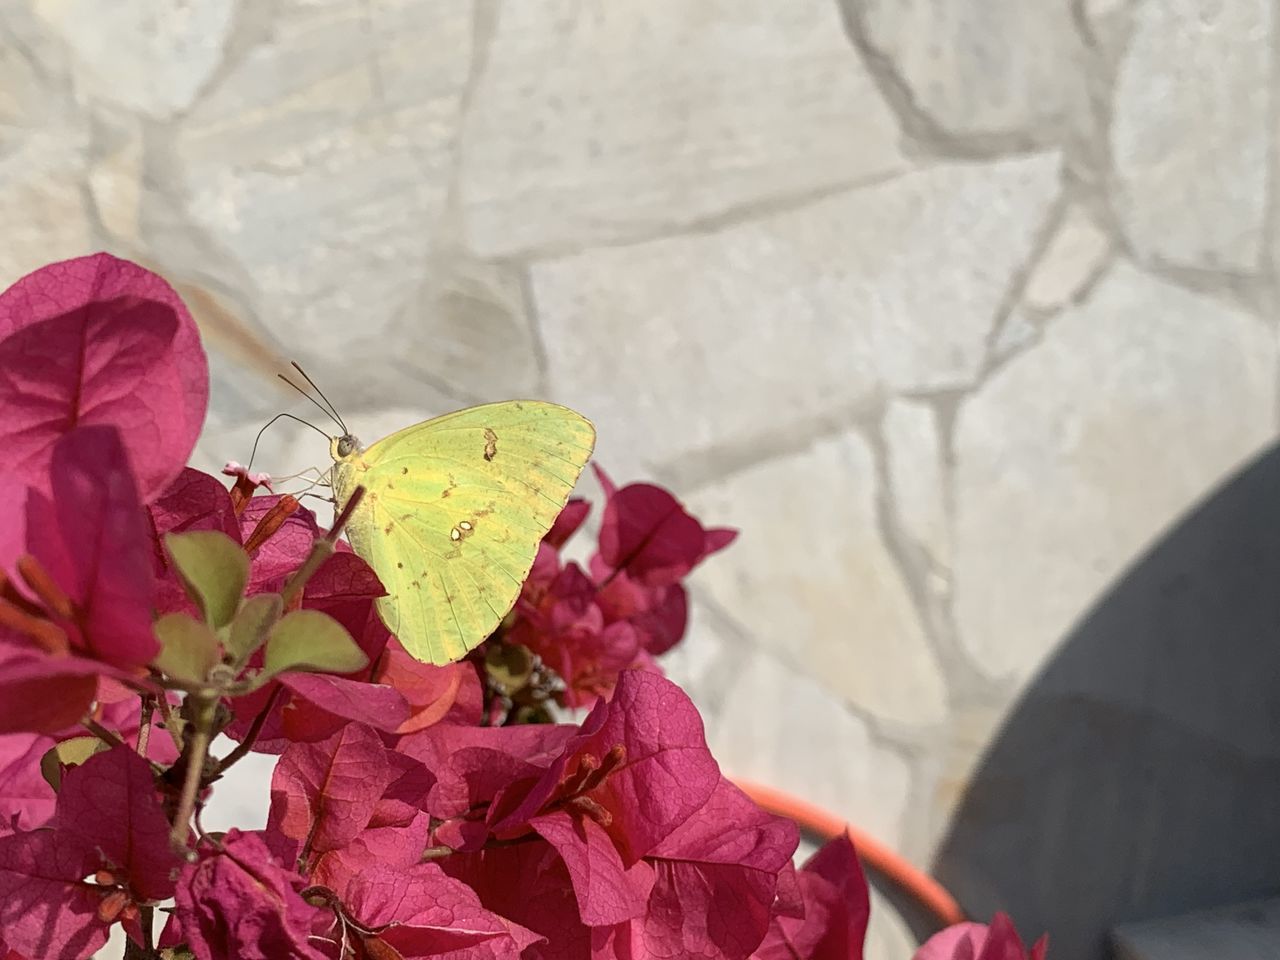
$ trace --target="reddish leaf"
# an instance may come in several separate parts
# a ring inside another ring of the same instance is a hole
[[[617,491],[616,485],[599,464],[592,462],[592,468],[605,495],[606,501],[612,498]]]
[[[96,694],[99,674],[104,670],[103,665],[89,659],[73,656],[51,656],[0,640],[0,734],[25,732],[54,733],[76,723],[87,714]]]
[[[40,760],[56,741],[51,737],[28,733],[18,733],[0,736],[0,837],[21,830],[30,830],[47,822],[53,816],[55,793],[40,773]]]
[[[187,466],[148,506],[157,541],[161,540],[164,534],[202,530],[217,530],[240,542],[240,527],[234,513],[227,489],[216,477]]]
[[[704,553],[705,535],[701,526],[668,491],[651,484],[637,483],[618,489],[605,506],[599,537],[600,555],[611,569],[624,569],[635,579],[651,585],[663,585],[676,582],[690,571]]]
[[[630,923],[629,939],[657,955],[690,953],[727,960],[744,960],[759,946],[769,928],[779,875],[799,843],[795,824],[764,812],[731,783],[722,779],[704,807],[667,837],[650,855],[658,875],[645,919]]]
[[[843,834],[827,843],[807,860],[800,873],[807,878],[821,878],[831,892],[827,907],[828,919],[825,931],[810,956],[815,960],[861,960],[870,911],[868,887],[854,847],[847,835]]]
[[[577,730],[569,725],[526,725],[497,728],[438,725],[402,739],[398,745],[399,752],[421,761],[438,779],[428,796],[426,811],[443,820],[459,817],[473,808],[482,808],[503,791],[533,785]]]
[[[27,551],[27,508],[28,485],[24,476],[6,469],[0,471],[0,574],[12,576],[14,561]]]
[[[936,934],[923,944],[915,954],[912,960],[1043,960],[1047,952],[1047,937],[1042,937],[1028,953],[1010,918],[1005,913],[997,913],[990,925],[968,922],[954,925]]]
[[[314,743],[328,738],[352,720],[392,733],[409,717],[409,707],[402,695],[390,686],[325,674],[289,673],[250,694],[228,700],[235,718],[224,732],[233,740],[242,740],[253,721],[277,689],[283,688],[254,743],[255,753],[280,754],[293,742]],[[253,664],[261,666],[260,653]]]
[[[108,868],[118,877],[124,877],[132,894],[139,900],[161,900],[173,895],[172,872],[179,864],[169,842],[169,824],[157,792],[151,768],[136,752],[126,747],[114,747],[65,772],[52,826],[66,840],[96,852],[100,860],[94,867]]]
[[[29,549],[75,605],[76,619],[72,644],[103,661],[125,667],[147,664],[159,649],[150,625],[154,590],[152,543],[139,497],[118,432],[113,427],[83,427],[61,436],[52,453],[51,478],[53,502],[33,490],[28,501]]]
[[[538,841],[491,849],[478,853],[450,856],[441,862],[442,869],[475,891],[486,908],[546,938],[547,942],[529,953],[541,960],[581,960],[588,957],[607,957],[611,954],[592,954],[591,929],[582,924],[569,875],[558,855],[548,844]]]
[[[45,753],[63,739],[84,734],[77,715],[75,723],[51,736],[23,733],[0,736],[0,836],[19,830],[28,830],[45,824],[53,817],[55,794],[40,772],[40,762]],[[135,696],[130,700],[106,706],[97,710],[98,720],[132,746],[136,744],[140,717],[138,700]],[[176,759],[176,750],[170,738],[158,733],[150,738],[148,753],[151,759],[168,764]],[[0,665],[0,676],[4,676],[5,668]]]
[[[173,892],[171,870],[178,863],[168,844],[168,827],[148,764],[125,746],[91,756],[84,764],[65,771],[54,816],[47,828],[0,837],[0,926],[12,948],[37,957],[88,957],[106,941],[108,925],[134,900],[163,899]],[[96,874],[101,885],[88,882],[83,878]]]
[[[394,732],[409,716],[409,708],[402,695],[392,687],[323,674],[291,673],[282,676],[280,682],[296,695],[336,717],[363,723],[380,730]],[[291,728],[298,733],[306,732],[300,724]],[[290,733],[286,716],[286,736]]]
[[[427,799],[436,782],[436,777],[426,766],[408,755],[388,749],[386,756],[390,769],[387,786],[377,804],[369,827],[402,826],[413,821],[421,811],[426,809]]]
[[[0,838],[0,927],[10,948],[33,957],[89,958],[107,942],[108,926],[96,915],[106,890],[82,879],[96,871],[97,865],[90,852],[77,844],[64,841],[56,831],[39,830]]]
[[[599,702],[582,724],[580,734],[567,743],[563,753],[510,814],[492,825],[498,835],[521,827],[562,795],[574,777],[581,777],[589,768],[602,766],[610,755],[621,755],[617,765],[590,794],[614,819],[610,831],[628,863],[647,855],[707,802],[720,779],[719,769],[706,746],[701,719],[691,701],[678,686],[655,674],[630,669],[622,674],[611,702]]]
[[[144,499],[154,498],[182,470],[199,433],[208,399],[208,367],[195,324],[173,289],[161,278],[135,265],[103,253],[50,265],[24,277],[0,296],[0,381],[0,439],[10,466],[26,475],[33,487],[48,490],[47,474],[54,447],[61,436],[80,425],[101,424],[120,428]]]
[[[324,956],[307,942],[313,922],[322,915],[299,896],[305,881],[275,861],[261,836],[232,829],[222,838],[220,850],[202,849],[200,862],[184,867],[175,890],[176,919],[190,946],[200,960],[324,960]]]
[[[440,666],[424,663],[409,655],[393,637],[378,662],[374,678],[377,682],[394,687],[408,702],[411,715],[395,732],[403,734],[415,733],[442,721],[478,725],[483,694],[474,665],[466,661]]]
[[[564,545],[581,526],[590,512],[590,505],[586,500],[579,498],[570,498],[543,539],[543,542],[558,550]]]
[[[793,960],[797,956],[818,960],[861,960],[869,913],[867,885],[852,844],[847,836],[843,835],[830,841],[809,859],[795,877],[802,902],[800,911],[785,916],[775,901],[773,921],[764,941],[752,955],[753,960]]]
[[[376,612],[374,601],[386,592],[377,576],[365,561],[353,553],[336,552],[326,560],[307,582],[302,605],[326,613],[343,625],[372,662],[377,663],[391,635]]]
[[[405,825],[372,827],[364,831],[345,847],[313,858],[309,878],[311,883],[324,885],[344,898],[352,881],[357,875],[375,865],[381,865],[396,870],[406,870],[422,862],[422,853],[431,843],[431,818],[423,813],[419,813]]]
[[[516,960],[525,948],[543,938],[487,910],[469,887],[450,877],[434,864],[419,864],[403,870],[375,864],[355,878],[345,899],[348,912],[366,928],[379,929],[378,937],[406,960],[429,957],[462,960]]]
[[[217,530],[239,542],[240,530],[226,488],[215,477],[187,467],[148,507],[151,528],[153,562],[157,580],[157,609],[160,613],[179,611],[195,613],[197,608],[187,595],[163,544],[164,534],[200,530]]]
[[[271,790],[271,823],[287,838],[306,842],[310,850],[319,853],[341,848],[349,843],[369,825],[376,806],[393,776],[382,742],[374,731],[360,724],[351,723],[322,743],[291,745],[282,755],[273,775]]]
[[[588,817],[576,818],[561,810],[537,817],[531,822],[534,829],[554,847],[567,867],[579,907],[582,922],[591,926],[613,925],[639,916],[644,913],[655,878],[653,868],[643,860],[626,865],[604,827]]]

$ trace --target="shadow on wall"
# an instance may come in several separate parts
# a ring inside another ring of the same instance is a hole
[[[1109,956],[1105,932],[1117,922],[1168,915],[1280,892],[1280,449],[1274,449],[1251,464],[1164,536],[1091,610],[1019,702],[973,778],[938,855],[935,871],[973,917],[988,918],[997,908],[1008,911],[1027,938],[1050,932],[1050,958],[1090,960]]]

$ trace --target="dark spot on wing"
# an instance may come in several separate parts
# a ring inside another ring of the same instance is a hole
[[[498,437],[491,428],[486,427],[484,431],[485,444],[483,456],[486,461],[492,461],[496,455],[497,451],[496,445]]]
[[[409,471],[408,467],[402,467],[402,472],[401,470],[402,475],[407,475]]]
[[[394,529],[392,524],[388,523],[384,528],[384,534],[390,535]]]
[[[403,569],[403,565],[404,566],[402,562],[397,562],[397,568],[399,569]]]

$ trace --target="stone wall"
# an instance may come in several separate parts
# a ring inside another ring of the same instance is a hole
[[[108,19],[94,0],[3,0],[0,16],[0,285],[45,262],[104,248],[162,271],[190,303],[213,351],[214,397],[201,463],[245,458],[254,432],[271,412],[305,409],[271,378],[286,357],[301,361],[365,437],[481,399],[537,395],[576,405],[599,425],[599,460],[620,480],[652,478],[671,486],[707,521],[741,527],[741,541],[698,574],[693,632],[671,667],[702,705],[713,747],[729,771],[787,788],[846,815],[924,865],[932,861],[985,758],[1079,623],[1183,516],[1273,439],[1277,425],[1274,4],[1265,0],[629,0],[597,4],[563,0],[115,0]],[[1024,907],[1023,926],[1054,925],[1086,945],[1107,918],[1180,906],[1143,899],[1144,866],[1109,862],[1133,882],[1091,913]],[[327,452],[310,431],[281,429],[261,466],[280,474],[323,463]],[[957,892],[977,910],[1017,903],[1008,879],[958,868]],[[873,958],[909,955],[905,933],[884,910],[873,929]],[[1026,886],[1052,892],[1056,878],[1028,847]],[[1276,762],[1275,737],[1250,754],[1249,764]],[[991,787],[1016,809],[1026,784]],[[1183,899],[1226,896],[1208,880]],[[1258,700],[1259,715],[1277,718],[1274,696]],[[1209,725],[1211,743],[1236,735]]]

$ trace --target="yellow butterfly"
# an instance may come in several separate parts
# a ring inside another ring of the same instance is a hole
[[[373,568],[388,593],[376,602],[380,618],[414,657],[440,665],[457,660],[488,637],[514,605],[535,558],[540,541],[554,523],[594,448],[595,430],[591,422],[569,408],[541,401],[506,401],[467,408],[405,428],[365,448],[349,433],[331,439],[331,480],[336,508],[341,511],[357,485],[367,492],[350,517],[345,531],[353,548]]]

